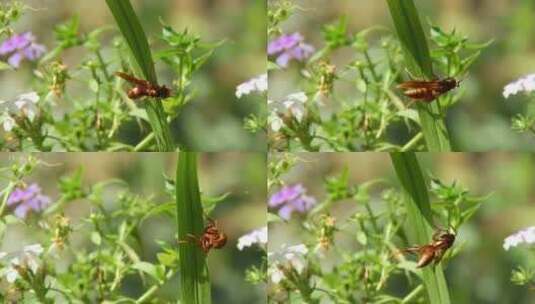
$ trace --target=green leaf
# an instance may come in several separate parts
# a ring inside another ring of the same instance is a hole
[[[93,243],[98,246],[102,245],[101,244],[101,240],[102,241],[101,237],[99,233],[94,231],[93,233],[92,231],[90,238]]]
[[[162,268],[147,262],[140,261],[132,265],[132,268],[138,270],[147,274],[154,278],[155,280],[159,282],[163,280],[165,275],[164,271],[161,269]]]
[[[418,13],[413,0],[387,0],[391,15],[393,19],[396,30],[402,46],[405,51],[406,59],[408,62],[411,73],[420,77],[424,77],[430,79],[434,77],[431,58],[426,38],[420,20]]]
[[[428,244],[431,240],[432,231],[431,227],[434,227],[428,193],[427,187],[417,159],[415,153],[406,152],[408,153],[389,153],[397,175],[405,191],[409,198],[405,200],[407,209],[408,219],[408,234],[413,241],[418,244]],[[448,290],[441,264],[421,268],[423,281],[427,291],[430,303],[439,304],[450,304],[450,299]]]
[[[204,196],[203,195],[201,199],[203,204],[203,208],[205,211],[205,213],[209,215],[217,205],[227,199],[227,197],[231,194],[228,192],[218,196],[212,197]]]
[[[387,0],[388,5],[399,39],[404,50],[405,57],[409,70],[414,76],[431,80],[435,78],[433,71],[432,62],[427,41],[420,20],[418,13],[413,0]],[[436,100],[429,104],[418,103],[417,109],[420,119],[422,131],[429,151],[451,151],[449,135],[438,104],[440,100]]]
[[[193,152],[179,152],[178,162],[176,176],[176,201],[177,211],[178,233],[179,240],[183,242],[179,246],[180,291],[179,291],[181,303],[202,304],[211,304],[210,288],[210,284],[206,262],[205,255],[196,243],[189,240],[188,235],[200,236],[204,230],[203,211],[197,176],[197,155]]]
[[[178,259],[176,254],[169,253],[165,252],[166,253],[158,253],[157,256],[158,261],[163,265],[170,267],[174,265]]]
[[[411,197],[414,203],[416,204],[422,215],[427,221],[430,226],[434,226],[426,183],[424,177],[421,172],[415,153],[391,153],[390,155],[398,178],[404,189]]]
[[[153,83],[157,83],[157,79],[153,61],[147,38],[139,21],[129,0],[105,0],[114,17],[120,30],[124,37],[140,69],[147,80]]]

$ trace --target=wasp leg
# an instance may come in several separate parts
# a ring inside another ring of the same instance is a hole
[[[445,253],[445,250],[440,249],[435,251],[435,255],[434,266],[435,266],[440,263]]]
[[[434,241],[438,241],[440,240],[440,236],[445,233],[449,233],[447,232],[449,231],[441,228],[439,229],[438,229],[433,233],[432,240]]]
[[[179,245],[180,244],[184,244],[193,242],[194,244],[198,244],[200,240],[199,239],[198,237],[192,234],[187,234],[186,236],[186,240],[178,240]]]
[[[217,221],[213,219],[207,215],[205,213],[206,220],[208,221],[209,225],[211,225],[215,227],[217,226]]]
[[[419,254],[422,249],[422,246],[415,246],[413,247],[409,247],[402,250],[403,254],[404,253]]]

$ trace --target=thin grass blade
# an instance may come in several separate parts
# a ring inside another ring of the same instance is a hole
[[[434,77],[433,73],[432,62],[424,31],[421,25],[419,16],[413,0],[387,0],[391,15],[393,19],[397,34],[404,49],[411,73],[420,77],[431,79]]]
[[[201,250],[197,243],[193,242],[188,235],[199,236],[202,234],[204,227],[203,214],[197,174],[197,155],[193,152],[180,152],[178,155],[178,161],[176,175],[176,199],[178,231],[178,237],[181,242],[179,246],[180,285],[179,289],[180,299],[181,303],[196,304],[211,304],[211,299],[210,284],[205,254]]]
[[[141,71],[147,80],[153,83],[157,83],[157,78],[151,53],[147,38],[136,14],[129,0],[105,0],[112,13],[122,34],[126,41]]]

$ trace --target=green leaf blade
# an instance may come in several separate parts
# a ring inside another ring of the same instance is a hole
[[[200,248],[197,243],[193,242],[188,235],[200,236],[204,230],[203,211],[197,176],[197,155],[193,152],[180,152],[178,155],[178,162],[176,174],[176,196],[178,235],[180,241],[187,241],[179,245],[179,251],[180,287],[179,291],[181,303],[202,304],[211,304],[210,285],[205,255]]]
[[[433,222],[427,187],[415,153],[405,152],[407,153],[390,153],[391,160],[399,180],[410,199],[406,199],[409,228],[409,235],[413,236],[415,242],[419,244],[426,244],[431,241],[432,229],[430,228],[435,226]],[[422,268],[422,275],[430,303],[443,304],[450,304],[449,292],[442,268],[441,264]]]
[[[388,7],[399,39],[404,50],[405,57],[409,71],[413,74],[421,78],[430,80],[436,78],[433,71],[432,61],[426,37],[420,21],[419,15],[413,0],[387,0]],[[435,152],[451,151],[451,146],[448,131],[442,117],[442,113],[438,104],[439,99],[429,104],[418,104],[417,109],[420,119],[423,134],[426,141],[428,151]]]
[[[129,0],[105,0],[108,6],[113,15],[115,20],[131,51],[144,78],[154,84],[158,84],[152,55],[146,35],[136,14]],[[149,121],[155,135],[158,151],[163,152],[173,151],[175,148],[169,127],[163,107],[160,101],[156,99],[148,103],[145,107]]]
[[[391,15],[393,19],[397,34],[406,53],[406,59],[409,59],[409,70],[416,75],[430,79],[434,77],[433,73],[432,62],[427,42],[416,7],[412,0],[387,0]]]
[[[106,0],[107,3],[118,25],[120,30],[128,44],[131,51],[139,66],[139,67],[146,79],[153,83],[157,83],[157,79],[155,71],[154,64],[146,35],[132,6],[129,0]]]

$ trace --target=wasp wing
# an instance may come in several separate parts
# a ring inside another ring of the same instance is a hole
[[[439,90],[442,88],[442,84],[438,81],[416,81],[412,80],[410,81],[406,81],[398,85],[397,88],[405,90],[410,89],[425,88],[423,89]]]
[[[133,84],[141,86],[151,86],[151,84],[150,82],[145,80],[139,79],[129,74],[122,72],[116,72],[115,75]]]

